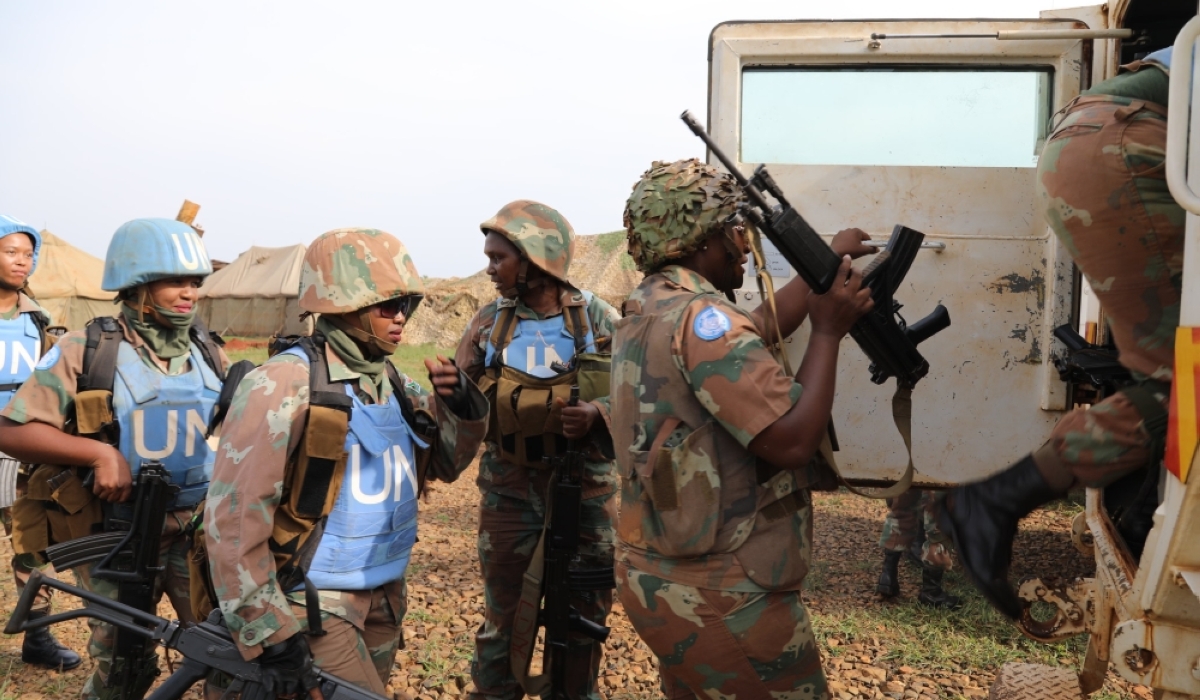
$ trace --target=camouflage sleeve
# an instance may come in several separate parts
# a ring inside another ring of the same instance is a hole
[[[278,355],[246,376],[236,390],[217,453],[205,511],[204,527],[213,583],[224,618],[235,642],[247,660],[258,656],[263,645],[279,643],[301,630],[283,590],[278,587],[274,559],[268,545],[281,496],[286,467],[301,438],[308,413],[309,367],[303,359],[290,355]]]
[[[475,383],[460,369],[458,378],[467,391],[458,412],[451,409],[440,395],[425,389],[405,376],[405,394],[416,410],[426,411],[433,415],[437,424],[437,433],[430,447],[432,451],[427,474],[428,478],[449,483],[456,480],[474,459],[487,431],[489,403]]]
[[[0,415],[18,423],[40,422],[50,425],[60,430],[64,429],[66,418],[70,415],[77,391],[79,377],[82,373],[83,358],[86,345],[86,335],[82,330],[66,334],[40,359],[31,375],[15,393]]]
[[[490,334],[491,327],[496,315],[496,303],[492,302],[482,307],[470,321],[455,353],[455,365],[474,381],[478,381],[483,374],[487,339]]]
[[[697,398],[722,426],[745,447],[760,433],[784,415],[799,398],[802,388],[786,373],[765,345],[752,318],[738,307],[714,295],[704,295],[693,301],[681,318],[672,342],[676,360]]]
[[[615,324],[620,320],[620,314],[617,309],[606,301],[597,296],[593,296],[588,307],[588,312],[594,335],[598,342],[605,338],[611,338],[614,333]]]

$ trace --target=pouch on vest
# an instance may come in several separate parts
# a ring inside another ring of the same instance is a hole
[[[760,506],[754,519],[753,534],[736,549],[734,555],[753,582],[769,590],[789,590],[797,588],[808,572],[813,539],[811,509],[811,497],[807,489],[794,490],[781,498],[777,497],[768,483],[759,492]],[[790,530],[798,525],[793,516],[800,512],[799,525],[803,531],[800,538],[802,547],[791,550],[779,547],[779,542],[791,542],[795,537]]]
[[[509,367],[502,367],[496,380],[492,416],[491,436],[498,448],[502,459],[516,465],[535,468],[547,468],[544,458],[555,456],[566,451],[567,441],[562,434],[561,411],[555,404],[554,398],[562,398],[565,403],[570,397],[570,388],[576,377],[575,370],[550,378],[537,378]]]
[[[610,392],[611,360],[611,354],[591,353],[584,353],[577,356],[574,364],[577,374],[576,380],[579,387],[580,400],[587,402],[608,396]]]
[[[722,524],[720,501],[721,481],[717,464],[718,456],[714,439],[715,423],[709,422],[692,432],[676,420],[670,420],[664,424],[649,451],[635,455],[634,462],[635,475],[652,507],[646,509],[647,521],[642,531],[646,544],[665,557],[684,558],[711,553]]]

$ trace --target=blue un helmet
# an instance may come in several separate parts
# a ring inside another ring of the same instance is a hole
[[[37,229],[21,221],[6,215],[0,214],[0,238],[15,233],[25,233],[31,237],[33,245],[33,260],[29,272],[30,277],[36,270],[40,250],[42,243],[42,239]]]
[[[106,256],[102,288],[107,291],[121,291],[162,279],[176,277],[206,277],[214,271],[203,243],[192,227],[185,223],[170,219],[147,218],[132,220],[119,227],[110,241]]]

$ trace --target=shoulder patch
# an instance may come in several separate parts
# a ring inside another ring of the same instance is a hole
[[[421,392],[421,385],[417,381],[406,375],[402,375],[404,379],[404,384],[406,389],[418,394]]]
[[[728,316],[722,311],[713,306],[709,306],[699,313],[694,319],[693,330],[696,336],[707,341],[717,340],[730,330],[732,325]]]
[[[60,346],[56,344],[44,355],[41,358],[34,368],[36,370],[49,370],[57,361],[61,355],[61,350]]]

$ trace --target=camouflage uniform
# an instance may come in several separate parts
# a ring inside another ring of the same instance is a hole
[[[71,416],[87,340],[84,330],[65,334],[0,414],[16,423],[41,422],[63,431],[66,426],[67,416]],[[155,605],[165,592],[181,621],[193,621],[189,599],[189,584],[187,562],[188,541],[182,530],[192,514],[189,509],[168,512],[161,541],[159,565],[164,569],[156,578]],[[20,526],[13,539],[14,550],[21,554],[35,554],[44,551],[49,545],[89,534],[63,522],[60,513],[48,509],[43,501],[22,497],[14,505],[14,515]],[[88,619],[92,631],[88,652],[98,662],[96,670],[84,686],[83,697],[87,699],[101,697],[108,674],[115,636],[112,626]],[[142,338],[128,325],[123,317],[117,317],[125,342],[131,345],[147,365],[166,372],[168,363],[153,353]],[[92,579],[89,565],[75,569],[74,574],[85,588],[114,599],[117,595],[117,583],[104,579]],[[99,525],[99,501],[88,491],[88,508],[95,508]],[[189,368],[186,362],[176,373],[186,373]],[[229,361],[222,353],[221,361],[226,367]]]
[[[626,302],[615,332],[611,403],[613,437],[621,483],[617,562],[618,595],[635,629],[658,657],[664,692],[670,698],[719,697],[829,698],[816,644],[800,591],[812,554],[812,509],[808,486],[817,477],[812,468],[781,470],[757,459],[746,448],[753,439],[789,411],[804,390],[783,369],[766,346],[753,317],[725,299],[704,277],[669,261],[690,253],[735,210],[741,194],[730,177],[694,160],[655,164],[635,187],[625,210],[631,254],[647,276]]]
[[[906,552],[919,538],[921,542],[920,562],[925,565],[944,570],[952,566],[951,547],[949,540],[938,527],[936,521],[936,492],[913,488],[900,495],[889,500],[889,507],[880,538],[880,547],[889,552]]]
[[[1039,197],[1048,222],[1091,284],[1107,318],[1123,364],[1139,379],[1157,380],[1156,396],[1166,407],[1173,373],[1175,329],[1179,322],[1183,266],[1184,212],[1169,193],[1165,177],[1166,77],[1157,63],[1142,63],[1124,67],[1135,71],[1096,86],[1065,109],[1049,137],[1038,165]],[[1048,444],[1034,455],[1041,469],[1088,486],[1103,486],[1161,456],[1162,445],[1154,446],[1142,426],[1143,418],[1126,395],[1119,393],[1086,409],[1077,409],[1059,421]],[[1142,100],[1127,96],[1129,84],[1159,86]]]
[[[45,575],[54,576],[54,569],[36,553],[14,553],[11,562],[18,597],[20,595],[34,570],[39,570]],[[23,293],[19,293],[18,302],[13,311],[17,315],[25,313],[38,313],[44,316],[48,326],[51,322],[50,317],[38,303]],[[51,602],[50,598],[51,592],[50,588],[42,587],[38,592],[31,610],[49,612]],[[0,509],[0,521],[10,539],[15,535],[11,507]],[[16,476],[15,492],[18,498],[24,494],[29,475],[20,469]],[[4,455],[0,455],[0,459],[12,459]]]
[[[247,375],[238,386],[223,430],[205,511],[204,530],[215,592],[233,638],[246,659],[258,658],[265,646],[280,643],[307,628],[304,590],[281,590],[277,578],[277,560],[270,547],[287,476],[296,477],[294,469],[309,417],[310,365],[303,357],[280,353]],[[373,229],[343,229],[325,234],[309,249],[302,278],[301,305],[305,310],[320,308],[326,315],[360,309],[407,293],[421,293],[421,281],[406,250],[393,236]],[[383,695],[401,639],[401,624],[406,611],[406,582],[401,578],[371,590],[320,590],[320,616],[326,636],[308,638],[316,666]],[[472,462],[486,426],[486,400],[460,372],[465,392],[465,416],[456,414],[441,397],[404,376],[404,400],[436,417],[437,431],[428,472],[435,479],[451,482]],[[368,377],[351,369],[329,344],[324,345],[330,382],[348,382],[364,403],[386,404],[394,392],[386,377],[379,386]]]
[[[477,484],[481,492],[478,551],[485,589],[485,621],[478,631],[471,671],[475,690],[471,698],[520,698],[524,695],[510,667],[512,631],[523,582],[544,527],[552,470],[513,465],[504,459],[493,436],[489,435],[479,465]],[[522,268],[532,264],[565,282],[574,243],[569,224],[555,210],[530,202],[514,202],[480,227],[486,232],[497,231],[516,244],[522,253]],[[584,463],[579,552],[582,566],[589,568],[611,567],[613,558],[616,479],[613,462],[593,448]],[[455,354],[456,365],[478,382],[484,377],[487,345],[501,308],[514,308],[517,320],[543,318],[516,298],[501,298],[482,307],[469,324]],[[568,691],[571,698],[600,698],[596,684],[603,648],[591,640],[573,635],[568,654]],[[571,288],[564,290],[559,300],[564,307],[583,306],[597,347],[607,347],[617,318],[616,310],[603,300]],[[573,593],[571,604],[583,616],[603,625],[612,606],[611,590]],[[605,417],[608,405],[602,400],[594,402]]]

